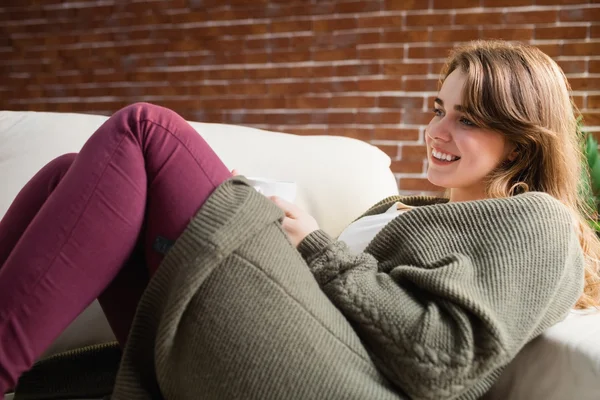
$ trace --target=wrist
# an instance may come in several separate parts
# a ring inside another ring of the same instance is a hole
[[[301,240],[297,247],[298,250],[304,259],[308,262],[317,255],[321,253],[327,246],[333,242],[333,240],[327,233],[320,229],[318,229],[313,231]]]

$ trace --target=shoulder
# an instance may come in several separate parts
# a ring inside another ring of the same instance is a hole
[[[542,217],[546,215],[550,215],[561,216],[570,220],[574,219],[574,215],[568,207],[556,198],[544,192],[530,192],[503,199],[508,203],[514,203],[515,206],[524,208],[530,210],[535,211],[537,216]]]

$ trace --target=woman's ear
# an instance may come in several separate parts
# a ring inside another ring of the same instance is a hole
[[[507,156],[507,160],[511,162],[515,160],[519,154],[519,146],[516,144],[511,144],[509,148],[509,151]]]

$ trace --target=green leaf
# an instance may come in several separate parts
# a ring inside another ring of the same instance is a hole
[[[598,143],[595,139],[592,134],[586,134],[585,150],[585,154],[587,159],[588,164],[592,169],[598,160]]]

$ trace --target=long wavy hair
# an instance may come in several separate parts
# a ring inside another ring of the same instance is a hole
[[[536,47],[501,41],[475,41],[453,50],[441,73],[441,83],[453,71],[458,69],[466,74],[462,103],[476,125],[504,134],[509,142],[516,146],[517,156],[513,161],[502,163],[487,178],[487,195],[491,198],[507,197],[528,191],[546,192],[566,205],[577,219],[580,244],[586,257],[584,292],[576,303],[576,308],[600,307],[600,241],[586,221],[595,213],[581,190],[582,177],[587,177],[587,169],[582,170],[585,161],[581,139],[577,129],[577,110],[570,95],[570,87],[562,70],[551,58]]]

